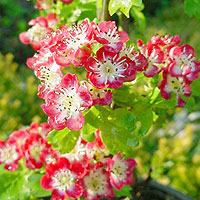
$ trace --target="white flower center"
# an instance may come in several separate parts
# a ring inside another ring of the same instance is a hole
[[[114,179],[121,181],[125,181],[127,177],[126,176],[126,171],[128,167],[123,160],[121,160],[117,159],[116,161],[115,159],[112,169],[112,173],[111,171],[113,178],[114,176]]]
[[[97,36],[98,37],[106,39],[108,41],[110,41],[108,42],[112,44],[111,45],[115,43],[121,42],[120,41],[120,37],[118,33],[117,34],[117,29],[116,25],[111,31],[111,27],[110,26],[108,32],[103,32],[99,29],[98,25],[97,27],[98,33],[96,34]]]
[[[119,77],[123,77],[125,76],[121,74],[126,70],[123,67],[123,66],[125,59],[121,60],[120,62],[114,61],[117,55],[113,57],[115,58],[105,58],[105,55],[104,58],[104,62],[101,62],[96,59],[96,64],[95,73],[97,73],[100,81],[105,83],[106,85],[108,80],[111,82],[118,79]]]
[[[55,88],[59,83],[60,85],[61,79],[62,79],[60,75],[57,71],[59,67],[58,65],[54,64],[50,68],[46,66],[41,66],[38,70],[40,74],[38,75],[36,71],[35,75],[45,84],[46,88]]]
[[[17,159],[18,157],[18,155],[14,146],[9,146],[7,143],[6,146],[4,148],[0,149],[0,160],[1,162],[10,163]]]
[[[53,179],[53,183],[52,186],[57,189],[63,192],[69,190],[72,186],[73,188],[73,186],[75,182],[76,181],[75,176],[70,170],[66,169],[61,169],[51,178]]]
[[[84,179],[84,180],[89,196],[93,196],[105,194],[106,192],[107,186],[107,182],[106,177],[103,173],[101,168],[97,169],[96,171],[92,170],[90,172],[89,176],[86,176]]]
[[[68,48],[71,48],[77,50],[83,46],[84,45],[88,43],[87,34],[87,27],[83,26],[78,26],[74,25],[70,30],[69,28],[69,33],[68,31],[69,37],[63,42],[67,44]]]
[[[39,42],[43,40],[46,36],[47,34],[47,30],[46,28],[39,25],[40,24],[36,24],[33,26],[29,29],[28,28],[27,34],[30,40],[30,41]]]
[[[56,93],[60,95],[59,99],[56,100],[56,109],[60,111],[61,113],[58,118],[57,120],[61,122],[72,117],[73,115],[73,118],[76,118],[76,115],[78,115],[81,108],[81,104],[82,100],[81,99],[77,93],[74,87],[71,87],[67,89],[65,88],[60,88],[61,93]]]

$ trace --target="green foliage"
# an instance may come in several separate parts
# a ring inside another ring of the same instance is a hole
[[[122,190],[118,190],[114,189],[114,194],[115,192],[116,197],[127,197],[132,198],[131,192],[132,188],[131,186],[124,186],[120,189]]]
[[[200,6],[200,0],[185,0],[184,5],[184,9],[185,13],[189,15],[191,17],[195,17],[200,20],[200,8],[199,10]]]
[[[43,103],[37,96],[37,88],[38,82],[37,84],[31,70],[24,66],[19,66],[17,63],[13,62],[13,55],[10,53],[4,56],[0,53],[0,75],[1,79],[0,90],[0,139],[6,139],[9,134],[25,125],[29,125],[33,121],[38,122],[46,120],[46,117],[39,106]]]
[[[36,8],[35,10],[33,4],[31,1],[19,0],[15,1],[11,0],[1,0],[0,3],[0,11],[1,9],[0,16],[0,51],[4,54],[10,52],[15,55],[15,59],[19,64],[24,63],[26,62],[26,58],[32,56],[33,52],[33,50],[20,42],[18,38],[19,34],[27,29],[27,24],[29,20],[36,17],[36,12],[37,14]]]
[[[113,110],[107,107],[97,107],[100,112],[100,116],[101,124],[100,122],[101,138],[102,140],[105,145],[112,154],[116,154],[120,151],[128,157],[132,156],[132,151],[133,147],[137,146],[139,141],[139,136],[138,138],[137,132],[134,131],[135,123],[135,116],[133,112],[129,111],[124,108],[120,108]]]
[[[52,144],[53,148],[59,150],[59,151],[61,154],[68,153],[73,149],[76,144],[80,134],[80,132],[78,131],[69,130],[68,128],[64,128],[66,129],[58,130],[54,130],[49,133],[47,137],[49,143]]]
[[[40,185],[40,178],[44,175],[40,172],[34,171],[29,171],[24,169],[18,170],[14,172],[10,172],[4,169],[2,165],[0,167],[0,186],[1,184],[0,191],[0,199],[3,200],[9,200],[7,199],[14,200],[29,200],[30,198],[34,200],[38,197],[42,197],[50,195],[51,192],[42,189]]]
[[[109,12],[111,16],[117,12],[119,10],[127,17],[129,18],[129,12],[132,7],[132,6],[140,8],[142,7],[142,0],[130,0],[126,1],[122,0],[124,1],[114,0],[110,0],[109,5]]]
[[[92,22],[96,17],[96,1],[94,0],[90,0],[86,1],[82,0],[75,0],[70,4],[64,4],[60,1],[57,2],[56,7],[56,13],[58,17],[61,21],[60,24],[66,24],[70,25],[75,22],[80,21],[86,18],[89,18]],[[89,15],[87,14],[90,13]]]

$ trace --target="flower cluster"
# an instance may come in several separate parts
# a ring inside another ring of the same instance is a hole
[[[52,199],[58,199],[63,200],[67,198],[75,198],[84,197],[90,200],[95,200],[103,198],[113,198],[114,194],[113,187],[119,190],[125,185],[131,185],[133,182],[133,171],[136,165],[135,160],[131,158],[127,159],[122,158],[121,154],[119,153],[115,156],[111,158],[110,154],[103,144],[100,137],[100,130],[96,130],[96,137],[95,141],[91,142],[86,142],[80,137],[76,145],[73,150],[69,153],[61,155],[57,162],[46,165],[46,174],[42,177],[41,182],[42,187],[47,190],[52,190]]]
[[[32,26],[28,31],[21,33],[19,36],[20,41],[24,44],[30,44],[34,50],[39,50],[41,47],[41,41],[45,38],[48,33],[50,33],[56,29],[57,24],[59,21],[56,17],[56,15],[51,13],[44,17],[37,17],[36,19],[32,19],[28,24],[30,26]]]
[[[33,69],[36,76],[41,82],[38,88],[38,96],[45,100],[45,104],[42,105],[44,112],[49,116],[48,121],[51,126],[56,129],[62,129],[66,127],[73,130],[80,130],[84,124],[84,118],[81,111],[89,108],[94,105],[99,104],[103,106],[111,104],[112,98],[112,94],[109,88],[114,88],[114,89],[122,87],[124,82],[131,81],[135,79],[137,71],[142,69],[137,66],[135,61],[130,59],[124,50],[125,44],[129,39],[127,33],[122,31],[118,31],[114,22],[101,22],[98,26],[95,22],[90,23],[88,19],[84,20],[78,25],[73,24],[71,27],[63,26],[58,29],[57,30],[46,35],[45,39],[40,41],[40,50],[32,58],[27,59],[27,65],[32,69]],[[63,68],[72,68],[72,70],[77,70],[81,67],[84,68],[88,80],[83,80],[80,84],[75,74],[70,73],[66,74],[63,74]],[[98,46],[96,53],[94,50],[94,46]]]
[[[45,104],[41,105],[44,111],[49,117],[48,122],[54,129],[62,129],[66,127],[73,130],[80,130],[84,124],[84,118],[81,111],[85,110],[96,104],[103,105],[109,105],[112,101],[113,95],[109,89],[116,89],[122,87],[124,82],[128,82],[133,81],[138,73],[142,73],[147,77],[152,77],[159,75],[160,79],[158,87],[161,91],[162,98],[169,99],[172,92],[176,94],[178,103],[177,106],[181,107],[185,105],[184,100],[180,97],[183,95],[187,97],[191,94],[190,84],[197,78],[200,71],[200,62],[195,61],[195,53],[193,48],[187,44],[180,46],[181,41],[178,35],[171,37],[167,35],[163,37],[157,36],[153,36],[150,41],[145,44],[139,39],[136,50],[131,46],[127,47],[126,43],[129,39],[128,34],[123,31],[118,31],[117,27],[114,22],[109,21],[98,24],[94,22],[90,23],[88,19],[83,20],[79,25],[73,24],[70,28],[68,25],[64,25],[54,31],[48,32],[46,26],[44,31],[39,31],[36,26],[42,27],[40,21],[41,17],[34,20],[35,26],[21,35],[26,34],[33,38],[28,40],[32,45],[37,41],[38,52],[31,58],[27,59],[27,65],[34,70],[35,75],[41,82],[38,88],[38,96],[45,100]],[[80,83],[76,75],[71,73],[63,74],[63,68],[78,72],[79,68],[84,68],[87,79],[83,79]],[[31,29],[37,30],[37,37],[33,36],[35,32]]]
[[[166,99],[169,99],[172,92],[176,94],[177,97],[178,107],[183,107],[186,102],[180,97],[183,96],[190,97],[191,91],[190,84],[199,77],[198,74],[200,71],[200,62],[195,60],[195,52],[191,45],[185,44],[181,45],[181,41],[178,35],[172,36],[174,37],[169,37],[168,35],[161,37],[157,35],[152,37],[150,41],[145,44],[140,40],[138,40],[138,46],[140,53],[145,57],[148,64],[143,74],[148,77],[153,77],[158,74],[161,74],[162,78],[158,86],[160,88],[162,97]]]
[[[28,168],[32,170],[38,168],[36,169],[42,168],[44,164],[49,164],[47,163],[55,162],[58,157],[58,152],[53,150],[51,146],[47,142],[46,135],[51,131],[51,127],[46,123],[38,124],[33,122],[30,126],[29,128],[23,129],[18,130],[12,133],[7,141],[0,141],[0,164],[5,164],[4,168],[10,171],[15,171],[18,167],[18,161],[23,158],[25,158],[25,163],[27,167]]]

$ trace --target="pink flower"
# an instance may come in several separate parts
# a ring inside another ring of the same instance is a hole
[[[54,0],[37,0],[36,8],[39,10],[50,10],[53,6],[53,4]]]
[[[56,28],[56,25],[58,21],[55,14],[48,14],[46,18],[44,17],[37,17],[36,19],[32,19],[28,24],[28,25],[33,26],[26,32],[24,32],[19,35],[19,37],[20,41],[24,44],[30,44],[34,50],[39,50],[41,47],[41,43],[42,41],[47,35],[48,34]]]
[[[162,48],[163,50],[164,48],[165,53],[168,53],[171,48],[173,47],[181,44],[181,40],[179,36],[180,35],[175,35],[170,37],[169,35],[162,36],[162,37],[158,35],[156,35],[152,37],[150,41],[150,43],[156,46],[158,46]]]
[[[98,129],[95,133],[96,138],[93,142],[89,142],[86,144],[87,152],[86,152],[89,159],[93,159],[99,162],[99,161],[103,163],[105,162],[105,157],[109,155],[110,155],[110,153],[104,145],[101,139],[100,134],[100,130]]]
[[[96,200],[104,198],[109,199],[114,197],[114,194],[113,189],[110,183],[109,177],[109,173],[104,169],[104,165],[100,163],[98,163],[94,165],[90,165],[88,168],[88,171],[86,175],[83,179],[83,183],[85,188],[83,196],[87,199],[90,200]]]
[[[180,47],[176,46],[172,47],[169,53],[169,56],[171,60],[171,64],[169,66],[169,71],[171,75],[171,76],[178,77],[185,76],[186,80],[187,78],[189,82],[191,82],[197,78],[198,78],[198,74],[200,71],[200,63],[195,61],[195,54],[194,50],[190,45],[186,44]]]
[[[71,74],[66,74],[63,78],[59,86],[59,87],[48,93],[45,100],[46,104],[43,104],[42,107],[45,113],[49,115],[49,124],[53,126],[56,129],[62,129],[66,127],[73,130],[79,130],[83,127],[84,123],[84,118],[81,112],[81,110],[89,108],[92,104],[92,99],[87,89],[79,85],[78,81],[75,75]]]
[[[72,25],[71,29],[65,26],[60,29],[61,33],[60,33],[62,40],[61,44],[57,47],[57,49],[55,59],[58,64],[64,66],[68,66],[72,64],[77,67],[82,66],[84,66],[86,61],[90,55],[90,50],[91,52],[90,45],[92,44],[93,40],[93,29],[88,19],[84,19],[80,25]]]
[[[24,154],[24,153],[22,149],[22,148],[26,140],[30,135],[30,133],[28,129],[19,129],[21,130],[14,131],[9,137],[9,142],[13,143],[17,143],[15,144],[18,146],[18,150],[22,153],[20,154]]]
[[[185,95],[183,96],[189,97],[191,93],[191,89],[190,87],[184,79],[183,77],[172,77],[170,73],[165,70],[163,73],[163,79],[159,85],[159,87],[161,91],[161,96],[166,99],[169,99],[172,92],[176,94],[177,95],[177,99],[178,103],[177,105],[178,107],[182,107],[184,101],[180,98],[180,95]]]
[[[57,65],[57,64],[52,57],[46,62],[41,62],[35,65],[34,72],[35,70],[35,74],[41,81],[41,83],[38,88],[38,96],[42,98],[46,98],[45,97],[50,91],[54,89],[60,84],[63,77],[63,75],[61,71],[61,66]]]
[[[164,55],[165,55],[164,53],[159,46],[156,46],[150,43],[147,43],[147,45],[143,44],[143,42],[142,40],[138,40],[138,48],[140,49],[140,53],[144,55],[148,61],[148,66],[145,70],[144,75],[147,77],[153,77],[159,73],[160,71],[164,66],[164,59],[165,59]]]
[[[136,163],[134,159],[130,158],[125,160],[126,159],[121,158],[121,153],[119,152],[118,154],[111,159],[112,158],[108,158],[107,161],[108,165],[108,169],[110,173],[110,179],[112,186],[119,190],[125,185],[132,185],[133,183],[133,171],[137,164]]]
[[[5,164],[4,167],[6,169],[10,171],[15,171],[18,167],[18,162],[23,156],[21,151],[19,147],[18,146],[17,142],[14,140],[10,140],[6,141],[0,141],[0,164]]]
[[[90,94],[93,100],[93,104],[91,105],[96,105],[98,104],[103,106],[108,105],[112,102],[112,99],[113,95],[110,91],[105,88],[101,89],[98,89],[94,87],[89,83],[85,81],[83,81],[82,84],[85,88],[86,87]]]
[[[97,52],[97,58],[94,57],[90,57],[86,66],[87,72],[88,70],[87,76],[90,81],[94,86],[95,87],[99,89],[107,87],[110,88],[119,88],[123,86],[123,82],[125,81],[129,81],[134,79],[136,75],[136,72],[135,63],[132,61],[127,57],[119,57],[119,54],[110,52],[106,50],[102,46]]]
[[[54,164],[50,164],[45,167],[47,174],[44,175],[41,180],[41,185],[44,189],[53,191],[52,196],[52,200],[63,200],[66,198],[77,198],[81,196],[83,192],[83,187],[79,180],[83,177],[85,173],[85,169],[83,167],[80,163],[75,163],[71,164],[66,158],[61,158]]]
[[[27,138],[23,146],[23,149],[26,161],[26,166],[30,169],[42,168],[43,164],[42,160],[40,158],[41,154],[44,149],[48,148],[49,145],[48,145],[46,140],[43,137],[38,134],[34,133],[32,133],[28,139]]]
[[[104,46],[107,51],[114,52],[118,53],[122,48],[124,43],[128,41],[129,39],[128,35],[126,32],[117,30],[117,25],[116,27],[115,22],[108,21],[104,21],[97,25],[94,23],[93,22],[94,30],[94,39],[98,42],[102,44],[104,44]]]
[[[29,129],[30,134],[40,134],[44,139],[52,129],[49,125],[48,123],[43,123],[39,124],[35,122],[32,122]]]

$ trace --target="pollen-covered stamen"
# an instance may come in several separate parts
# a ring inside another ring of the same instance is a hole
[[[53,66],[50,68],[46,66],[41,66],[35,73],[35,75],[47,86],[45,87],[51,88],[55,88],[56,85],[60,84],[61,80],[62,79],[60,75],[57,71],[59,67],[58,65],[57,67],[55,63],[55,67]]]
[[[167,88],[169,91],[170,93],[171,91],[177,94],[183,94],[187,91],[185,91],[184,83],[183,85],[184,81],[182,77],[179,78],[175,77],[170,77],[172,76],[168,77],[168,84]]]
[[[59,121],[63,121],[70,118],[74,115],[78,114],[81,108],[81,100],[74,87],[71,87],[67,89],[65,88],[60,88],[60,92],[57,92],[55,93],[59,95],[59,97],[56,101],[56,109],[63,113],[59,116]]]
[[[105,61],[101,62],[96,59],[97,65],[96,70],[95,68],[95,73],[97,73],[99,77],[103,79],[105,83],[106,84],[108,80],[112,82],[113,80],[117,80],[120,77],[124,77],[123,73],[125,70],[123,66],[124,62],[127,59],[124,59],[118,62],[118,58],[116,61],[116,57],[117,55],[112,58],[107,57],[107,59],[103,53],[103,55],[103,60]]]
[[[86,27],[82,25],[78,26],[74,25],[70,30],[69,28],[68,35],[69,35],[64,41],[65,44],[67,44],[67,47],[73,49],[77,50],[78,49],[80,48],[88,42],[88,40],[87,35],[88,35],[87,31],[87,27]]]
[[[28,28],[27,35],[28,37],[31,42],[39,42],[44,39],[47,35],[48,32],[46,27],[43,27],[38,24],[35,24],[34,26],[29,29]]]
[[[115,160],[114,164],[113,164],[111,173],[114,179],[118,180],[123,182],[124,181],[127,179],[127,169],[128,167],[126,163],[122,160],[116,159],[118,160]]]
[[[35,142],[31,145],[29,149],[31,157],[37,160],[40,160],[40,156],[39,158],[41,152],[44,147],[40,138],[39,141]]]
[[[70,170],[66,169],[60,169],[59,171],[55,173],[55,174],[52,178],[53,182],[52,187],[53,187],[60,191],[64,192],[72,188],[74,184],[76,181],[75,176]]]
[[[115,25],[112,30],[110,26],[108,32],[103,31],[102,32],[98,26],[97,27],[97,31],[96,36],[102,38],[106,39],[110,44],[111,42],[111,44],[120,42],[120,36],[117,32],[117,28]]]
[[[13,146],[6,144],[6,146],[5,147],[0,149],[0,162],[2,162],[9,163],[14,161],[17,160],[18,156],[18,152],[17,154],[15,146]]]
[[[96,170],[91,170],[89,175],[84,178],[84,181],[87,188],[87,192],[89,196],[103,195],[107,193],[106,188],[107,190],[107,179],[105,175],[104,175],[102,171],[104,169],[100,168]]]

